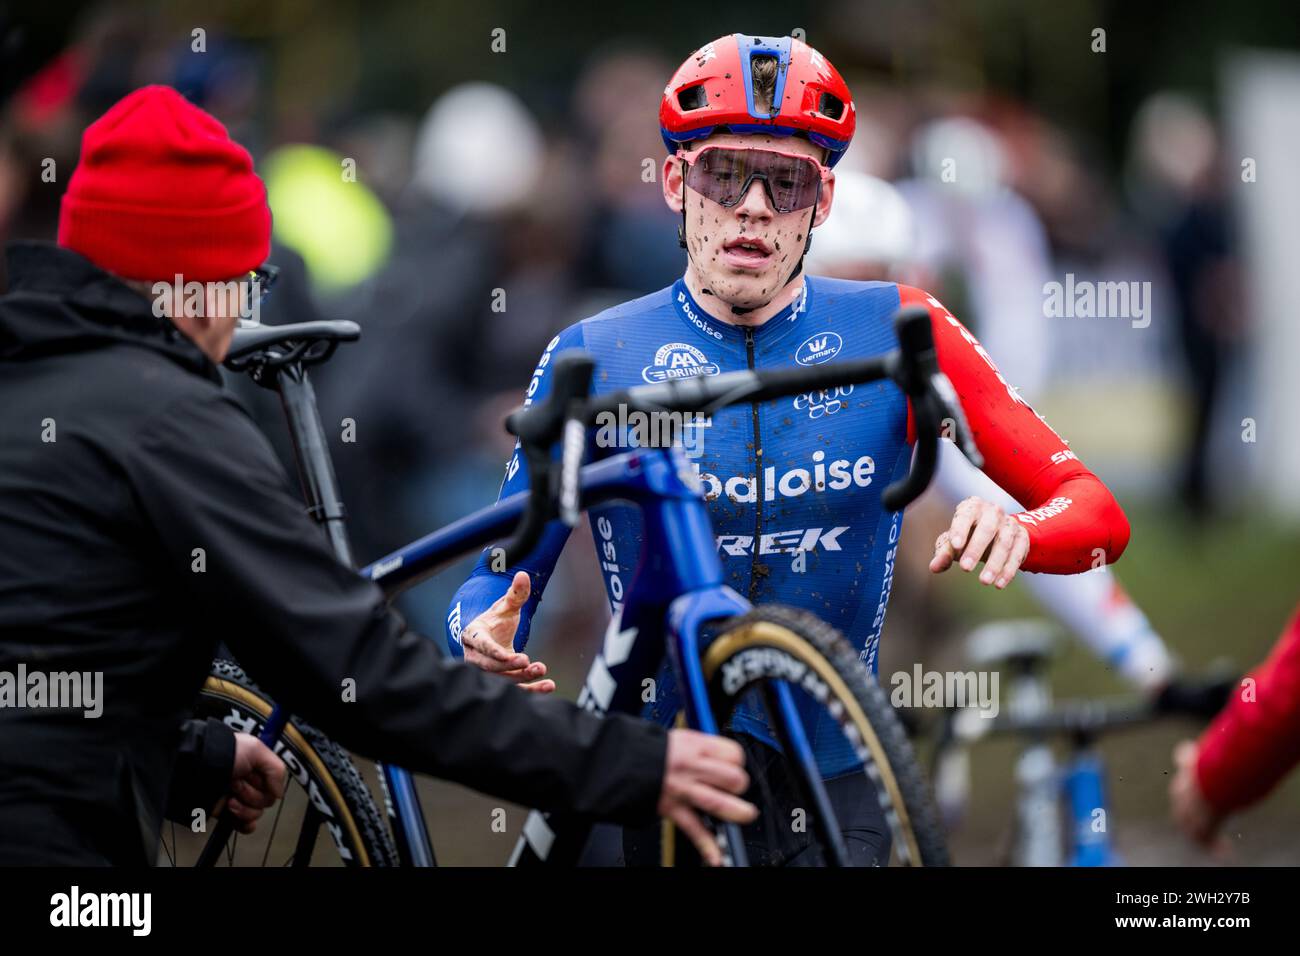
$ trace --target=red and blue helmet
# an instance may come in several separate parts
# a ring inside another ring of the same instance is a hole
[[[720,129],[739,134],[801,135],[830,152],[827,165],[834,166],[847,150],[855,129],[855,110],[848,87],[838,71],[816,50],[794,37],[757,37],[737,33],[716,39],[696,51],[679,67],[665,88],[660,108],[661,135],[671,154],[683,144],[707,136]],[[755,57],[775,57],[777,65],[772,112],[759,112],[755,107],[753,84],[753,61]]]

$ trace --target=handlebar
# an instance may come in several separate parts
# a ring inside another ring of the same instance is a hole
[[[535,547],[546,524],[556,516],[573,528],[580,514],[580,473],[587,432],[601,414],[617,413],[620,408],[651,413],[677,412],[710,415],[723,407],[752,402],[761,402],[839,385],[860,384],[890,378],[911,401],[917,437],[916,457],[907,475],[885,488],[881,501],[889,511],[900,511],[922,494],[934,475],[941,429],[951,434],[974,464],[983,465],[951,383],[939,369],[928,309],[918,305],[901,308],[894,318],[900,348],[876,357],[807,367],[741,371],[662,382],[588,397],[596,363],[590,354],[576,350],[565,352],[553,359],[551,392],[544,401],[514,410],[507,418],[506,429],[517,437],[530,477],[530,499],[514,535],[505,546],[506,567],[515,565]],[[558,464],[551,461],[550,449],[563,438],[563,450]]]

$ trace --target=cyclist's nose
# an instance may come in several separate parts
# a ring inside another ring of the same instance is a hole
[[[769,200],[764,182],[756,177],[751,182],[741,202],[734,207],[737,214],[744,215],[750,218],[771,218],[776,214]]]

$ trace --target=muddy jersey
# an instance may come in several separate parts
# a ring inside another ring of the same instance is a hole
[[[1127,543],[1128,525],[1108,491],[1003,378],[979,343],[938,301],[919,290],[887,282],[860,282],[809,276],[792,304],[759,326],[745,327],[717,321],[702,309],[682,282],[574,324],[551,340],[528,385],[525,402],[539,401],[548,393],[551,360],[566,349],[583,348],[597,359],[593,393],[736,370],[804,366],[880,355],[898,346],[892,320],[900,305],[922,303],[931,313],[940,365],[954,383],[989,475],[1027,509],[1018,515],[1032,542],[1024,570],[1073,573],[1116,559]],[[841,630],[873,672],[891,588],[902,517],[884,510],[880,493],[909,467],[914,433],[907,399],[892,382],[882,380],[727,408],[688,428],[685,442],[705,493],[727,584],[755,603],[776,602],[809,610]],[[591,509],[591,526],[611,608],[617,614],[636,569],[642,533],[640,512],[631,505],[615,503]],[[449,648],[461,655],[460,630],[504,594],[517,567],[493,573],[486,554],[453,599],[446,623]],[[532,590],[516,635],[515,648],[523,650],[542,593],[569,532],[554,521],[536,550],[518,567],[531,575]],[[828,777],[854,768],[857,760],[838,730],[824,719],[808,729],[823,772]],[[648,716],[669,720],[678,705],[665,671]],[[527,468],[516,448],[500,493],[502,497],[527,489]],[[733,727],[772,742],[760,712],[742,706]]]

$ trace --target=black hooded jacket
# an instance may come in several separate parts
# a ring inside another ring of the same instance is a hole
[[[266,440],[224,388],[214,365],[142,296],[75,253],[42,243],[12,243],[8,252],[10,293],[0,299],[0,677],[18,672],[102,672],[102,713],[0,706],[0,863],[152,863],[180,733],[220,641],[270,694],[353,751],[541,809],[565,809],[632,825],[652,822],[665,766],[665,731],[633,718],[599,719],[564,701],[523,693],[507,681],[444,658],[434,641],[407,630],[374,584],[338,563],[292,490]],[[355,702],[344,701],[343,681],[355,680]]]

